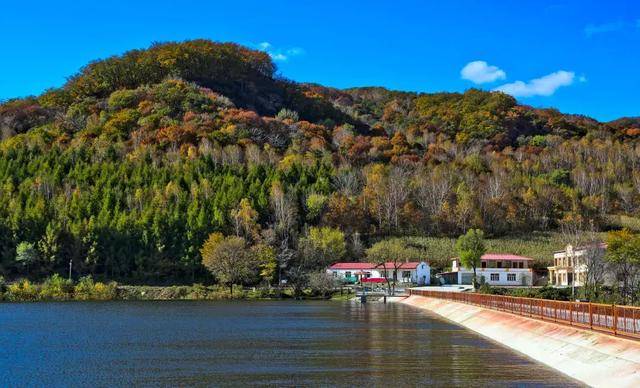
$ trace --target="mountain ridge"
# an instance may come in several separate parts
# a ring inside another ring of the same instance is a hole
[[[268,54],[231,43],[200,40],[164,43],[90,63],[63,86],[33,97],[5,101],[0,107],[0,272],[13,276],[66,271],[70,258],[78,272],[113,279],[156,282],[160,279],[207,279],[199,251],[211,232],[233,235],[245,230],[247,242],[271,246],[280,253],[298,249],[311,228],[333,228],[344,236],[350,260],[366,259],[364,247],[382,239],[407,235],[456,237],[470,228],[481,228],[491,237],[522,235],[558,230],[568,223],[605,230],[633,223],[640,214],[640,126],[637,118],[622,118],[605,124],[586,117],[522,105],[507,94],[470,89],[462,93],[412,93],[373,87],[339,89],[282,79]],[[33,244],[38,254],[33,266],[16,260],[16,249],[21,243]]]

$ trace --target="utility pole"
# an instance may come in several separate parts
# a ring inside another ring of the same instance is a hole
[[[69,264],[69,274],[68,278],[70,282],[71,281],[72,271],[72,259],[70,259]]]

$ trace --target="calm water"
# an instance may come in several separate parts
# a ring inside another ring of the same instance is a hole
[[[0,386],[149,386],[196,385],[205,386],[254,385],[301,386],[332,385],[383,386],[448,385],[566,386],[576,384],[548,368],[533,362],[460,327],[454,326],[427,313],[400,305],[366,305],[332,302],[177,302],[136,302],[0,304]]]

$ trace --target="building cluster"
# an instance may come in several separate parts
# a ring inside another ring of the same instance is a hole
[[[599,257],[603,257],[606,249],[606,244],[601,243],[577,247],[569,245],[563,250],[555,252],[553,265],[544,270],[534,270],[533,265],[534,259],[509,253],[487,253],[482,256],[479,265],[476,269],[476,275],[479,283],[494,286],[528,286],[549,284],[557,287],[580,286],[585,284],[590,265]],[[432,284],[430,263],[424,261],[398,263],[390,262],[380,264],[355,262],[340,262],[332,265],[326,270],[335,278],[347,283],[381,283],[389,281],[400,283],[408,283],[421,286]],[[462,265],[459,258],[452,258],[450,271],[436,274],[433,283],[440,285],[472,285],[473,269]]]

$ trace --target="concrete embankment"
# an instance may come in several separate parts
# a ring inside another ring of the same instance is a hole
[[[411,296],[400,303],[427,310],[476,332],[486,337],[524,354],[565,374],[589,385],[599,387],[640,387],[640,342],[558,324],[537,320],[466,304],[420,296]]]

